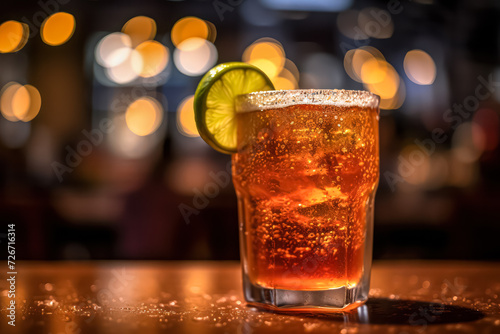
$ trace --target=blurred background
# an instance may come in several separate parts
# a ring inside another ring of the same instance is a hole
[[[193,94],[202,75],[216,64],[229,61],[246,61],[263,69],[272,79],[278,89],[311,88],[367,89],[381,96],[380,139],[381,169],[379,189],[376,197],[374,259],[426,258],[499,260],[500,210],[500,147],[500,5],[498,1],[391,0],[387,1],[321,0],[78,1],[74,0],[41,0],[36,2],[2,1],[0,15],[0,215],[2,223],[1,240],[6,238],[7,224],[16,223],[18,259],[239,259],[236,197],[227,171],[231,156],[219,154],[198,137],[193,114]]]

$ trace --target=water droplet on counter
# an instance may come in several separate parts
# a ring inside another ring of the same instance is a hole
[[[311,332],[318,328],[321,325],[317,323],[304,323],[303,325],[306,332]]]

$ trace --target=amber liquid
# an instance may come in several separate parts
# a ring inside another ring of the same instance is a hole
[[[237,114],[238,138],[238,153],[233,156],[233,180],[238,195],[243,262],[252,283],[267,288],[298,290],[322,290],[356,285],[362,276],[365,244],[367,205],[372,202],[378,180],[379,169],[378,152],[378,114],[376,109],[327,105],[297,105],[281,108]]]

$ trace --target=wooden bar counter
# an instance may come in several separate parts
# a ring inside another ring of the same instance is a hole
[[[399,261],[375,262],[372,272],[370,299],[365,305],[347,313],[299,313],[289,314],[264,311],[246,305],[242,294],[240,266],[236,262],[128,262],[97,261],[93,262],[18,262],[15,286],[15,327],[8,324],[10,286],[6,272],[0,273],[1,308],[0,333],[196,333],[396,333],[500,333],[500,263],[439,261]]]

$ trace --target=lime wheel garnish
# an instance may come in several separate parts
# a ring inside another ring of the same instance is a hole
[[[235,153],[237,148],[235,98],[239,95],[246,94],[257,91],[274,90],[273,84],[263,71],[252,65],[239,62],[230,62],[221,64],[213,68],[202,78],[197,88],[194,98],[194,109],[197,128],[200,135],[207,143],[215,149],[223,153],[230,154]]]

